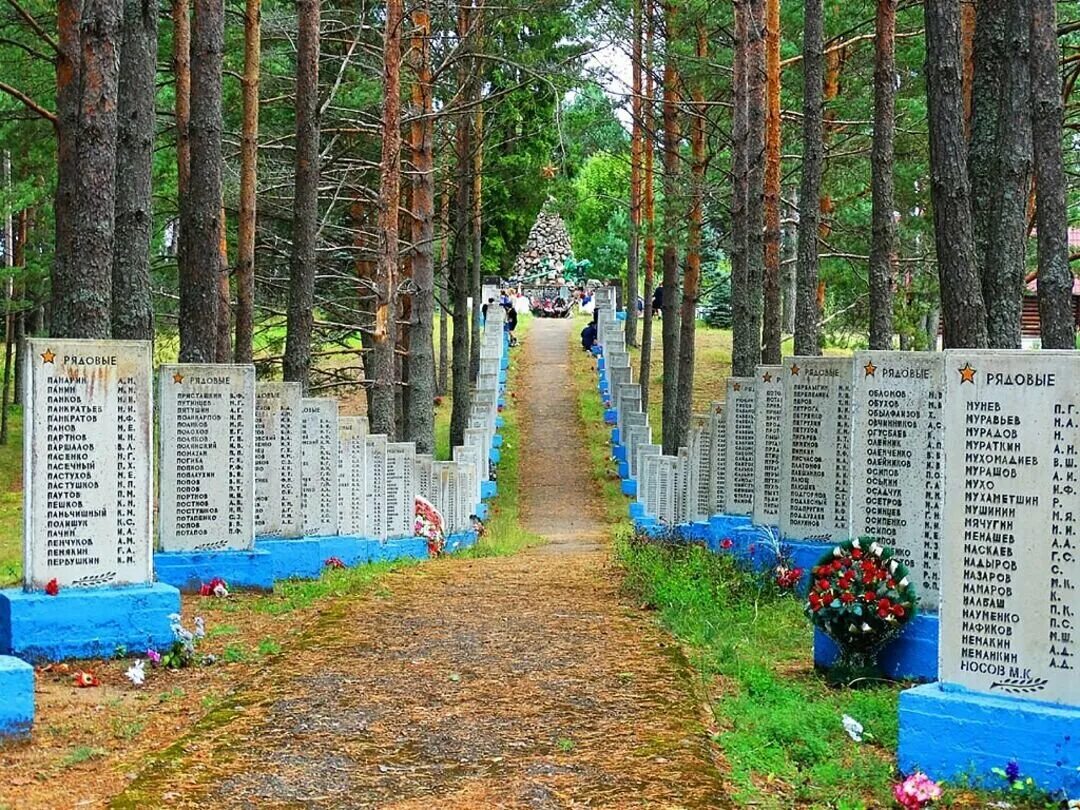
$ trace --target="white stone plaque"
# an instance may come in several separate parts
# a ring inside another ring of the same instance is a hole
[[[710,489],[711,473],[710,469],[712,440],[709,431],[709,417],[704,415],[692,415],[687,440],[691,469],[690,516],[690,521],[706,521],[711,513],[711,493]]]
[[[726,478],[725,501],[725,513],[737,515],[750,515],[754,506],[756,483],[755,477],[756,429],[756,379],[752,377],[729,377],[726,384],[725,423],[728,468]]]
[[[781,425],[783,414],[783,366],[761,365],[756,368],[755,433],[755,475],[756,487],[753,512],[753,522],[758,525],[778,526],[780,517]]]
[[[709,432],[711,436],[710,487],[710,515],[724,512],[726,505],[727,461],[726,421],[723,403],[713,402],[710,407]]]
[[[1073,352],[948,350],[945,354],[944,419],[945,491],[941,575],[940,680],[981,692],[1080,706],[1076,625],[1080,612],[1080,398],[1080,355]]]
[[[146,583],[152,579],[152,408],[150,343],[137,341],[27,339],[24,378],[27,405],[24,423],[24,581],[27,589],[43,589],[53,578],[61,588]]]
[[[645,505],[646,514],[656,516],[650,508],[655,508],[655,502],[649,498],[655,496],[653,489],[654,483],[650,478],[650,472],[655,479],[655,465],[650,469],[648,459],[652,456],[657,456],[661,454],[662,446],[650,443],[639,445],[637,452],[637,467],[639,471],[637,493],[637,501]]]
[[[414,481],[416,452],[414,443],[401,442],[386,444],[386,505],[387,533],[389,537],[411,536],[413,532],[415,489]]]
[[[338,490],[338,534],[351,537],[363,536],[365,523],[365,494],[367,478],[366,441],[368,423],[366,418],[353,416],[339,416],[338,464],[337,486]]]
[[[301,384],[292,382],[257,382],[255,397],[254,510],[255,536],[275,536],[294,537],[303,534],[301,498],[302,479],[301,474],[300,414]]]
[[[253,493],[255,397],[255,368],[250,365],[204,364],[161,365],[158,372],[159,396],[159,547],[164,551],[198,551],[249,550],[254,544]]]
[[[944,493],[941,414],[944,379],[944,354],[937,352],[870,351],[856,353],[853,363],[852,404],[852,535],[869,536],[888,547],[910,568],[923,611],[936,611],[939,597],[941,525],[941,500]]]
[[[851,359],[832,357],[791,357],[784,362],[784,415],[782,427],[781,495],[780,529],[785,538],[793,540],[832,542],[849,538],[849,481],[851,405]]]
[[[302,487],[302,498],[304,529],[305,535],[320,536],[338,535],[337,501],[338,461],[338,402],[329,398],[304,398],[301,402]]]
[[[365,527],[364,536],[382,540],[387,538],[386,503],[386,460],[387,436],[382,434],[369,434],[365,440],[365,452],[367,464],[367,480],[365,490]]]

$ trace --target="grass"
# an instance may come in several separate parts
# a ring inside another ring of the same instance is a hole
[[[0,587],[18,584],[22,576],[22,416],[21,408],[13,407],[9,413],[9,433],[7,445],[0,445]]]
[[[102,748],[85,745],[81,745],[74,748],[65,756],[61,762],[62,767],[68,768],[105,756],[108,752]]]

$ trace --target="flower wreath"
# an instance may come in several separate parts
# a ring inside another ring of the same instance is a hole
[[[426,538],[428,550],[431,556],[439,556],[445,548],[445,526],[443,517],[437,508],[429,501],[421,496],[416,496],[414,503],[414,536]]]

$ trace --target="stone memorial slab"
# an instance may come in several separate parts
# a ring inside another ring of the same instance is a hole
[[[627,461],[630,477],[636,479],[638,471],[638,458],[637,451],[639,447],[651,441],[651,427],[647,424],[631,424],[627,430]]]
[[[688,449],[684,447],[679,447],[677,455],[676,488],[676,497],[674,523],[683,523],[688,521],[689,511],[690,467]]]
[[[661,455],[657,457],[655,473],[655,516],[665,524],[672,525],[676,522],[677,511],[678,469],[679,465],[678,458],[674,456]]]
[[[849,537],[849,482],[852,366],[850,358],[822,357],[791,357],[784,362],[784,415],[782,427],[781,498],[780,529],[785,538],[790,540],[824,542],[840,541]]]
[[[367,483],[367,463],[365,451],[368,422],[366,418],[353,416],[339,416],[338,460],[338,533],[343,536],[352,537],[363,536],[365,521],[364,511],[365,503],[364,495]]]
[[[390,537],[410,536],[413,532],[414,506],[416,489],[414,480],[416,451],[414,443],[409,442],[387,443],[386,450],[386,498],[387,532]]]
[[[302,498],[304,531],[306,535],[319,536],[330,536],[338,534],[337,502],[338,460],[338,402],[329,398],[302,398],[301,403],[301,442]]]
[[[301,494],[302,487],[300,430],[301,384],[292,382],[257,382],[255,397],[254,510],[255,535],[263,536],[296,537],[303,533]]]
[[[710,407],[709,424],[709,431],[711,438],[710,483],[710,515],[722,513],[726,506],[727,460],[726,419],[723,403],[713,402]]]
[[[753,511],[753,522],[758,525],[778,526],[780,518],[780,482],[783,405],[784,390],[783,383],[784,366],[760,365],[756,369],[755,432],[755,476],[756,486]]]
[[[1080,707],[1080,681],[1074,625],[1080,613],[1080,555],[1077,551],[1080,523],[1080,356],[1073,352],[949,350],[945,354],[944,404],[942,409],[945,474],[943,536],[954,540],[942,544],[941,593],[940,680],[980,692]]]
[[[712,439],[709,430],[709,417],[702,415],[692,415],[688,435],[688,449],[689,453],[691,488],[689,493],[690,521],[706,521],[711,513],[711,492],[710,488],[711,472],[710,468]]]
[[[458,485],[457,476],[457,463],[445,461],[435,461],[432,465],[432,472],[435,489],[435,505],[442,515],[448,530],[453,531],[459,520],[458,513],[459,501],[457,489]]]
[[[367,464],[367,484],[365,490],[365,527],[364,536],[379,539],[386,539],[387,535],[387,501],[386,479],[387,437],[383,434],[369,434],[365,440],[365,453]]]
[[[489,477],[489,461],[490,439],[488,431],[484,428],[469,427],[464,430],[463,438],[466,446],[476,448],[476,471],[480,481],[486,481]]]
[[[942,402],[945,366],[944,354],[933,352],[868,351],[856,353],[853,362],[852,405],[851,523],[853,536],[869,536],[893,550],[909,568],[920,597],[921,611],[936,612],[939,596],[942,506],[944,490],[942,443]]]
[[[456,462],[458,483],[457,494],[457,506],[455,511],[458,522],[451,531],[462,531],[470,527],[472,517],[479,502],[479,484],[474,466],[469,458]]]
[[[24,580],[27,590],[42,590],[53,578],[61,588],[148,583],[152,580],[152,408],[150,343],[137,341],[33,339],[26,340],[25,389],[28,406],[24,426]]]
[[[464,465],[469,465],[471,474],[468,478],[473,488],[472,492],[463,493],[463,501],[470,515],[481,500],[480,480],[477,474],[481,457],[478,448],[470,446],[458,446],[453,448],[453,460]],[[464,482],[460,487],[464,488]]]
[[[255,366],[218,364],[161,365],[158,372],[160,420],[159,439],[159,547],[165,551],[197,551],[250,550],[254,544],[253,490],[255,399]]]
[[[433,456],[429,454],[419,454],[415,455],[415,478],[417,493],[434,505],[436,504],[435,485],[433,474]]]
[[[725,514],[748,515],[753,511],[756,486],[756,377],[729,377],[726,384],[725,426],[728,467],[726,477],[725,500]]]
[[[617,426],[621,438],[626,427],[625,419],[627,414],[641,411],[641,395],[640,386],[636,384],[625,384],[613,389],[615,393],[614,402],[618,412],[617,419]]]
[[[650,471],[646,464],[649,457],[661,455],[661,445],[647,443],[638,445],[637,454],[638,485],[636,498],[639,503],[645,504],[647,513],[651,515],[654,513],[648,511],[649,503],[650,481],[648,476]],[[655,475],[655,465],[652,471]]]

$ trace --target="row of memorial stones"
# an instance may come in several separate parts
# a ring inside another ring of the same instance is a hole
[[[272,587],[275,578],[318,575],[324,558],[342,550],[348,564],[391,556],[427,556],[426,539],[414,536],[415,497],[424,497],[441,513],[451,549],[476,542],[471,519],[484,511],[482,499],[495,491],[489,463],[498,460],[500,395],[507,363],[502,310],[495,311],[485,324],[480,369],[464,446],[453,448],[453,461],[439,461],[415,451],[415,445],[369,434],[364,417],[340,416],[336,399],[302,397],[299,383],[256,382],[252,365],[169,365],[159,368],[158,554],[153,552],[153,413],[150,346],[144,342],[31,339],[28,343],[27,402],[24,437],[24,588],[0,591],[0,653],[33,661],[110,654],[119,645],[133,650],[170,643],[168,614],[180,611],[178,587],[198,588],[200,580],[219,575],[240,586]],[[25,730],[25,702],[15,699],[29,688],[32,709],[32,671],[13,658],[0,657],[0,688],[11,697],[12,715],[0,711],[0,732]]]
[[[1076,533],[1080,514],[1080,356],[1074,353],[955,350],[942,353],[860,352],[853,357],[793,357],[778,366],[759,366],[754,378],[728,378],[725,401],[693,420],[686,446],[675,456],[663,456],[640,405],[640,388],[633,381],[623,336],[613,312],[613,294],[599,296],[598,330],[603,349],[601,386],[611,400],[624,491],[639,498],[631,511],[645,527],[658,520],[715,544],[721,535],[761,547],[761,537],[777,536],[799,564],[809,569],[833,541],[867,535],[892,548],[911,570],[925,613],[893,647],[899,674],[927,676],[981,696],[1022,696],[1024,701],[1006,700],[1010,721],[1023,714],[1031,755],[1050,781],[1070,780],[1079,789],[1080,676],[1077,672],[1076,622],[1080,621],[1080,555]],[[948,693],[935,685],[932,692],[908,691],[908,703],[931,700],[915,714],[924,719],[955,709],[933,703]],[[908,718],[906,758],[918,763],[920,734],[928,747],[935,733]],[[963,744],[962,755],[974,757],[977,743],[991,750],[1000,729],[991,721],[984,740]],[[1030,707],[1051,707],[1049,740],[1031,734],[1045,718]]]

